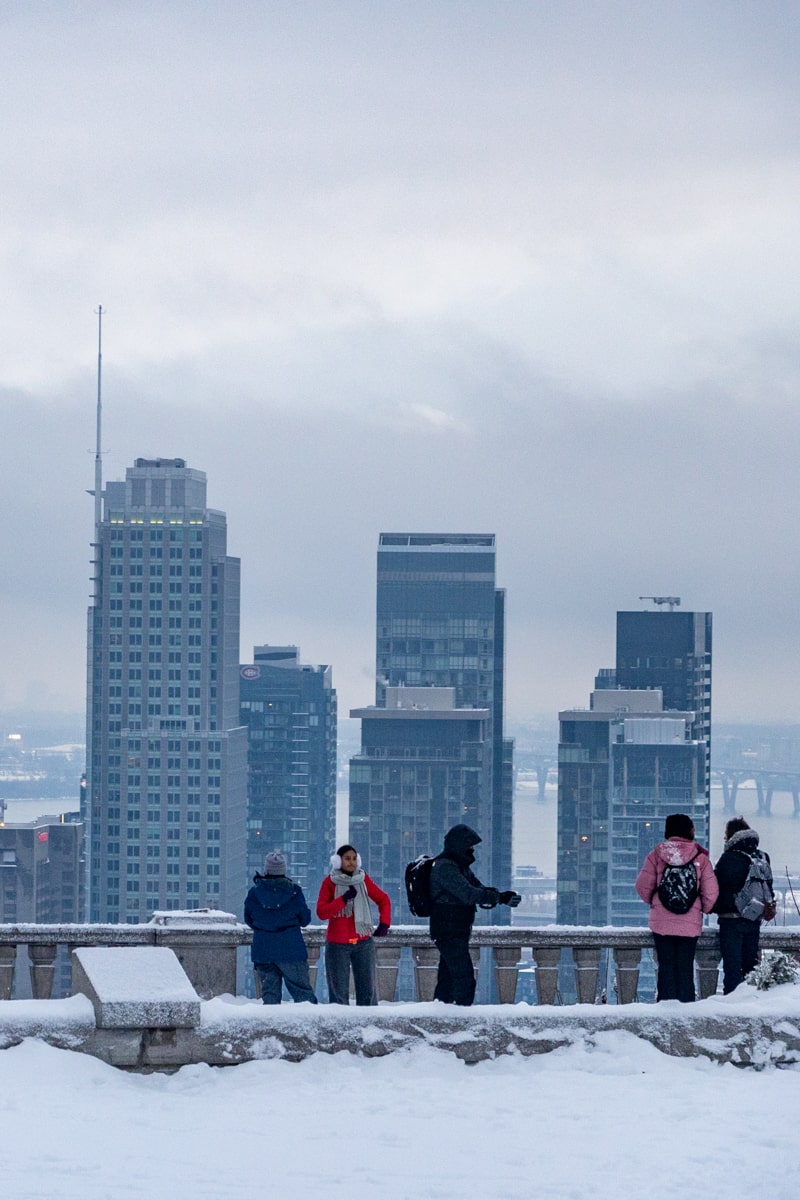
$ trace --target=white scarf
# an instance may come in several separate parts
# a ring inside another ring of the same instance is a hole
[[[335,885],[335,896],[340,897],[352,886],[356,887],[357,893],[354,899],[349,901],[338,915],[344,917],[354,916],[356,933],[360,937],[372,936],[374,927],[371,912],[369,899],[365,884],[365,873],[363,869],[356,870],[352,876],[340,870],[332,869],[329,876]]]

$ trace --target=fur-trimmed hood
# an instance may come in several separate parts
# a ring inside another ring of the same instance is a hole
[[[759,835],[754,829],[750,829],[740,830],[733,834],[724,844],[724,850],[730,850],[734,849],[749,854],[750,854],[759,847]]]

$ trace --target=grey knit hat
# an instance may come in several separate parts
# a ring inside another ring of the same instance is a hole
[[[264,867],[264,874],[268,876],[282,876],[286,874],[287,860],[280,850],[276,849],[267,854]]]

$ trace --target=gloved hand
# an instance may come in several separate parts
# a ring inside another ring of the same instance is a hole
[[[499,899],[501,903],[511,907],[516,907],[520,904],[522,899],[521,895],[511,890],[507,890],[500,893]]]
[[[346,903],[348,903],[356,897],[357,893],[357,889],[354,885],[350,885],[342,895],[342,900]]]
[[[372,936],[376,938],[383,938],[388,934],[390,926],[388,924],[381,922],[374,931]]]

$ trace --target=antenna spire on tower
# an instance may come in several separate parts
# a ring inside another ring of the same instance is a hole
[[[101,435],[102,413],[102,326],[103,308],[101,304],[96,311],[98,318],[97,392],[96,413],[96,435],[94,504],[95,541],[99,544],[102,519],[102,458]]]

